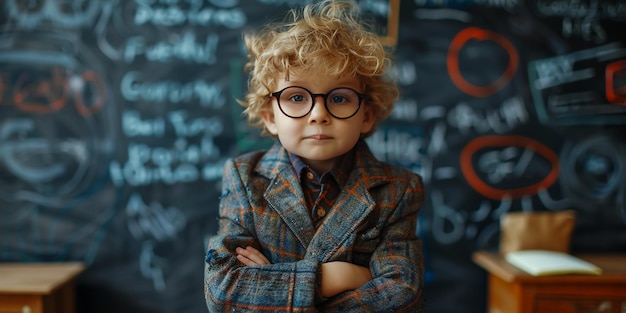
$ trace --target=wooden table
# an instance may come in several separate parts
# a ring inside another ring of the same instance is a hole
[[[75,309],[75,299],[74,280],[77,275],[85,269],[81,263],[0,263],[0,313],[73,313]]]
[[[604,272],[600,275],[564,275],[542,276],[538,277],[530,275],[510,264],[498,253],[480,251],[472,255],[473,261],[488,271],[488,313],[626,313],[626,254],[614,255],[575,255],[580,258],[601,267]]]

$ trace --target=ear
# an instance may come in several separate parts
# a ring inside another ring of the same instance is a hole
[[[375,125],[376,119],[375,115],[372,109],[368,107],[365,107],[361,130],[361,133],[368,133],[374,126]]]
[[[261,113],[262,118],[264,122],[265,126],[270,133],[271,134],[276,136],[278,132],[277,133],[277,129],[275,121],[275,117],[273,111],[274,110],[268,110]]]

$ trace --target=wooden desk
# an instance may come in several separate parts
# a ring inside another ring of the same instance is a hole
[[[74,278],[85,269],[81,263],[0,263],[0,313],[73,313],[75,309]]]
[[[620,255],[578,255],[576,256],[603,268],[603,275],[560,275],[537,277],[530,275],[510,264],[499,253],[485,252],[475,252],[472,257],[475,263],[487,270],[489,275],[488,282],[488,313],[626,313],[626,254]]]

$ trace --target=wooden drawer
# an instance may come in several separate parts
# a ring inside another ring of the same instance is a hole
[[[74,279],[85,267],[79,263],[0,263],[0,313],[73,313],[75,309],[75,286]]]
[[[42,300],[42,296],[30,295],[0,295],[0,313],[38,313],[43,312]]]
[[[552,313],[556,312],[563,313],[622,313],[619,301],[608,299],[565,299],[538,299],[536,302],[536,307],[534,311],[537,313]]]
[[[488,271],[489,292],[488,297],[488,313],[626,313],[626,254],[582,255],[578,257],[602,268],[602,275],[568,275],[534,276],[524,272],[506,261],[504,257],[498,253],[481,251],[473,254],[474,261]]]

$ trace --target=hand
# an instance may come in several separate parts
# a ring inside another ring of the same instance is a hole
[[[245,265],[247,266],[262,265],[267,265],[271,264],[267,258],[258,250],[248,245],[245,249],[240,247],[236,248],[237,259]]]
[[[372,279],[372,276],[369,268],[346,262],[335,261],[335,262],[322,263],[321,268],[321,287],[320,292],[325,297],[331,297],[343,292],[357,289]]]

